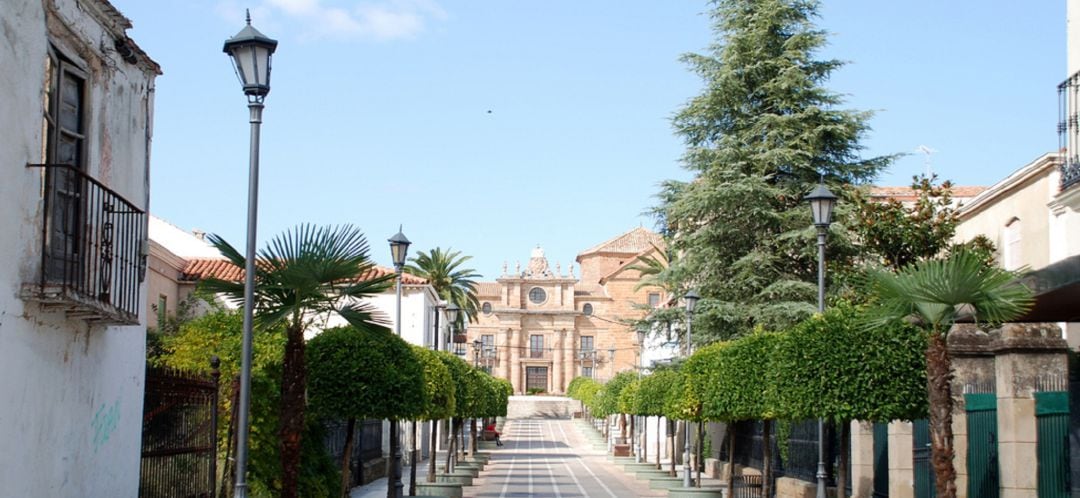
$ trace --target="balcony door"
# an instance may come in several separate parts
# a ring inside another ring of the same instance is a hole
[[[541,392],[548,392],[548,367],[526,367],[526,392],[534,392],[538,390]]]
[[[86,78],[84,73],[71,64],[55,56],[50,58],[46,93],[45,112],[46,142],[45,146],[46,162],[55,165],[65,165],[71,168],[55,167],[47,169],[46,201],[49,205],[47,263],[44,270],[47,281],[78,285],[82,279],[83,267],[82,237],[84,212],[83,187],[80,173],[85,171],[85,108]]]

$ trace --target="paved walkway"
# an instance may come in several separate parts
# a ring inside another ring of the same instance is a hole
[[[478,498],[545,497],[566,498],[591,498],[666,497],[667,491],[649,489],[648,481],[635,479],[605,457],[603,452],[595,450],[581,432],[589,429],[578,422],[562,419],[509,419],[503,428],[504,447],[484,451],[491,456],[491,460],[473,486],[463,488],[465,497]],[[350,498],[381,498],[386,496],[387,479],[384,478],[354,489]],[[424,479],[426,464],[422,461],[418,473],[418,479]],[[407,493],[407,467],[404,472]]]

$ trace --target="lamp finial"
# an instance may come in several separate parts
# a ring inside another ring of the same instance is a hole
[[[246,24],[250,27],[251,23],[250,9],[245,9]]]

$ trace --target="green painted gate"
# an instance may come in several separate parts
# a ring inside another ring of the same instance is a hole
[[[873,426],[873,498],[886,498],[889,496],[888,451],[888,423],[875,423]]]
[[[1069,447],[1069,405],[1068,392],[1064,391],[1035,392],[1037,427],[1038,493],[1039,498],[1067,498],[1070,492],[1069,487],[1070,468],[1068,451]]]
[[[968,476],[968,497],[997,498],[999,494],[999,471],[996,405],[996,394],[992,393],[964,394],[968,434],[967,466]]]
[[[931,452],[928,419],[913,420],[913,461],[915,498],[936,498],[936,492],[934,474],[930,456]]]

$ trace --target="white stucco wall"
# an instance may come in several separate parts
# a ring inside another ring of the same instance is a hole
[[[148,202],[148,123],[151,118],[153,69],[125,63],[113,52],[101,54],[100,47],[113,39],[118,28],[107,31],[88,10],[102,6],[95,0],[4,0],[0,13],[0,163],[0,194],[5,206],[0,212],[0,290],[0,435],[5,449],[0,455],[0,495],[9,496],[86,497],[90,496],[131,497],[138,495],[144,368],[145,325],[120,327],[95,325],[48,310],[19,296],[24,283],[37,281],[41,266],[42,170],[22,165],[41,162],[44,79],[50,41],[89,73],[86,124],[87,172],[144,210]],[[57,6],[47,29],[45,5]]]

